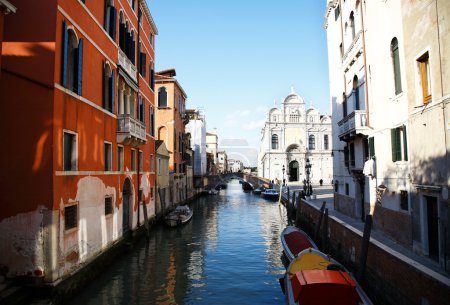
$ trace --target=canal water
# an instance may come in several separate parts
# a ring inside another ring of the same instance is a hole
[[[276,202],[267,201],[250,193],[244,193],[238,180],[231,180],[226,190],[221,190],[219,195],[202,196],[191,203],[194,213],[193,219],[182,228],[170,228],[160,223],[152,228],[149,241],[145,239],[106,271],[72,300],[72,304],[109,304],[284,304],[284,296],[281,291],[278,280],[283,275],[284,269],[280,259],[281,250],[280,235],[287,222],[285,209]]]

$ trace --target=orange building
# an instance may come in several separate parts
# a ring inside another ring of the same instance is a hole
[[[95,1],[73,0],[41,1],[13,0],[18,12],[5,19],[2,55],[2,77],[0,83],[0,99],[4,107],[3,130],[9,130],[6,140],[8,144],[0,164],[4,172],[1,179],[0,201],[2,205],[0,212],[0,266],[7,267],[9,277],[26,275],[43,277],[45,281],[52,282],[65,277],[121,240],[144,221],[144,216],[153,217],[155,197],[155,148],[154,41],[157,30],[145,0],[113,0]]]
[[[172,192],[172,203],[178,203],[186,199],[186,168],[184,162],[186,150],[185,139],[185,125],[187,122],[187,117],[185,113],[186,100],[187,96],[182,87],[175,78],[176,72],[174,68],[156,72],[155,77],[156,81],[155,90],[157,93],[156,101],[157,105],[157,114],[156,118],[157,138],[164,141],[169,152],[170,156],[169,164],[170,174],[170,181]]]

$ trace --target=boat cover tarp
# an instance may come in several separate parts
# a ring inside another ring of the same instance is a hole
[[[356,290],[356,284],[352,279],[347,272],[326,270],[303,270],[294,274],[291,279],[294,296],[295,301],[303,305],[358,305],[361,300]]]

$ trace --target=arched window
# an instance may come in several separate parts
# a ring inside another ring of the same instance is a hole
[[[160,87],[158,91],[158,107],[163,108],[167,108],[167,92],[165,87]]]
[[[309,138],[309,150],[315,150],[315,139],[314,135],[310,135]]]
[[[109,65],[109,64],[104,63],[103,76],[103,108],[113,113],[114,113],[114,96],[115,98],[114,85],[115,79],[114,72]]]
[[[278,139],[278,135],[274,134],[273,136],[272,134],[272,149],[278,149],[279,147]]]
[[[83,55],[83,40],[81,37],[78,41],[76,34],[73,29],[69,29],[65,20],[63,23],[62,60],[62,68],[61,81],[62,85],[77,94],[82,96],[82,77]]]
[[[352,41],[353,41],[356,35],[355,23],[354,16],[354,12],[351,12],[350,17],[350,25],[352,33]]]
[[[353,79],[353,89],[355,97],[355,110],[360,110],[360,101],[359,90],[358,81],[358,77],[355,75]]]
[[[391,52],[393,67],[395,86],[395,94],[398,94],[402,92],[401,76],[400,69],[400,64],[399,51],[398,42],[397,38],[394,37],[391,42]]]
[[[329,137],[328,135],[324,135],[324,150],[328,150],[329,148]]]

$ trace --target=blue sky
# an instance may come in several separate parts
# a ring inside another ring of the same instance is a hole
[[[274,105],[274,99],[279,105],[282,98],[289,94],[292,84],[297,92],[309,103],[312,99],[314,105],[323,113],[330,113],[326,35],[323,25],[326,0],[226,0],[148,0],[149,7],[159,31],[156,41],[156,71],[174,67],[177,72],[177,79],[187,94],[187,108],[201,108],[206,116],[207,131],[212,131],[216,127],[220,142],[225,139],[246,139],[253,150],[259,150],[260,134],[267,110]]]

